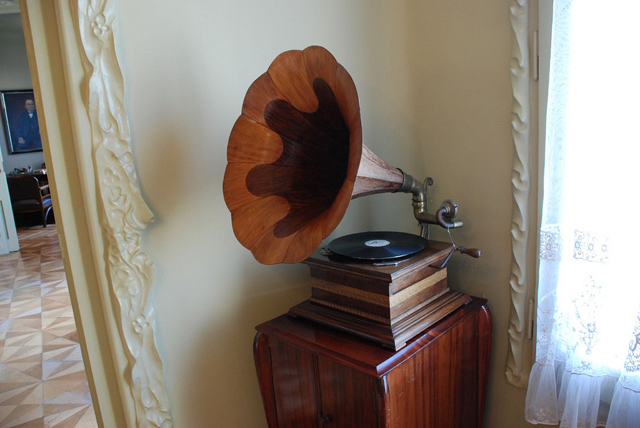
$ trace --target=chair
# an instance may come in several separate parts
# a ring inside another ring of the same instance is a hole
[[[33,176],[22,176],[20,177],[9,177],[7,179],[11,201],[14,216],[25,213],[37,212],[41,213],[43,225],[43,227],[47,227],[47,218],[49,213],[52,209],[52,203],[51,198],[48,192],[48,185],[41,186],[37,178]]]

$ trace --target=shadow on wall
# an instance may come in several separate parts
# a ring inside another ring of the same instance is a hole
[[[204,334],[196,349],[188,353],[195,358],[189,365],[192,369],[186,374],[189,378],[188,383],[194,386],[189,391],[189,397],[183,400],[188,407],[180,410],[185,414],[197,419],[189,420],[190,426],[211,426],[213,420],[216,426],[239,426],[255,427],[266,426],[266,422],[253,359],[253,343],[256,326],[286,312],[288,308],[310,297],[310,286],[307,267],[270,266],[269,269],[275,270],[287,277],[287,281],[273,281],[266,283],[255,275],[246,278],[238,283],[259,285],[263,292],[255,293],[255,290],[243,293],[243,299],[234,306],[229,318],[222,318],[223,322],[200,329]],[[291,282],[291,277],[297,277],[298,281]]]

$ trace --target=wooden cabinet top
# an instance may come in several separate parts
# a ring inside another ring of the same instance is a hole
[[[490,322],[490,314],[486,306],[486,300],[474,297],[469,303],[424,331],[408,342],[406,346],[398,351],[393,351],[373,342],[355,337],[346,333],[305,320],[284,315],[259,325],[256,328],[260,334],[265,334],[318,354],[327,356],[366,373],[378,376],[387,372],[408,359],[417,352],[426,347],[440,336],[468,317],[479,311],[483,312],[483,316]]]

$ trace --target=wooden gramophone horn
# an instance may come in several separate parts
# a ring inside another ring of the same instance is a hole
[[[296,263],[306,259],[335,228],[340,223],[352,198],[375,193],[398,191],[403,185],[405,174],[381,160],[362,144],[362,129],[358,97],[355,85],[347,72],[325,48],[314,46],[302,50],[285,51],[275,59],[266,72],[251,85],[245,97],[242,109],[229,138],[226,169],[223,184],[225,202],[232,215],[233,230],[239,242],[250,250],[258,261],[265,264]]]

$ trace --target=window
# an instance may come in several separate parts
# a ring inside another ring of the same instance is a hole
[[[536,361],[531,373],[527,394],[525,415],[528,422],[583,428],[602,426],[612,428],[640,426],[640,281],[637,267],[640,263],[635,247],[639,241],[640,228],[634,221],[640,202],[637,173],[640,168],[640,133],[636,124],[640,122],[640,79],[634,64],[640,33],[636,21],[640,7],[635,1],[625,0],[607,3],[588,0],[554,0],[546,128],[544,177],[538,277]]]

